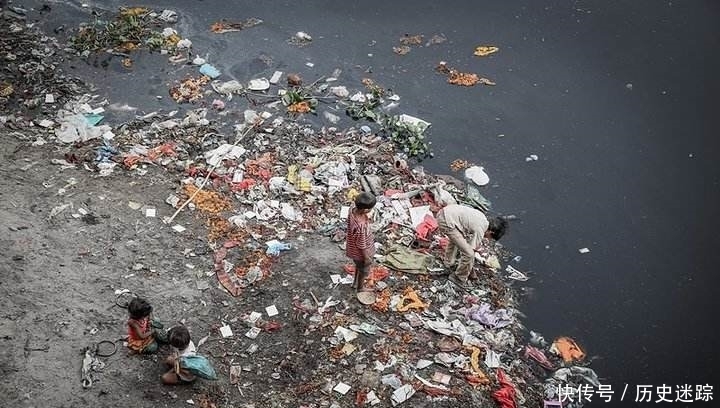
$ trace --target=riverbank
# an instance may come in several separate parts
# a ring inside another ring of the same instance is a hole
[[[397,127],[399,115],[388,114],[388,106],[400,97],[371,80],[341,84],[334,73],[302,83],[282,72],[278,81],[258,77],[212,82],[208,76],[169,78],[168,94],[183,110],[134,114],[132,119],[101,127],[132,108],[88,94],[49,103],[46,89],[34,106],[19,100],[3,116],[4,162],[10,163],[3,213],[11,232],[5,252],[16,276],[4,288],[14,302],[3,325],[14,388],[8,401],[56,404],[60,401],[114,403],[127,398],[128,392],[151,405],[181,406],[191,400],[202,406],[252,404],[327,406],[372,403],[374,394],[381,407],[411,399],[412,404],[483,405],[502,387],[513,389],[517,403],[537,406],[543,397],[544,370],[525,354],[527,341],[520,319],[520,303],[509,270],[480,270],[482,279],[471,294],[459,290],[439,275],[438,248],[431,244],[426,257],[410,249],[416,233],[404,227],[418,203],[394,203],[387,191],[404,191],[438,181],[400,151],[409,139],[423,134],[426,128]],[[166,389],[156,384],[160,369],[156,358],[127,357],[121,343],[125,312],[114,304],[128,292],[147,297],[167,324],[185,323],[222,374],[218,383],[198,383],[187,389]],[[368,307],[359,304],[349,288],[342,247],[343,211],[355,192],[366,189],[382,197],[375,224],[382,245],[378,261],[392,267],[376,271],[377,302]],[[68,354],[82,356],[78,351],[106,339],[118,345],[118,352],[105,359],[106,369],[95,373],[97,396],[80,392],[80,382],[67,383]],[[366,115],[376,109],[388,118],[347,127],[318,125],[306,117],[321,105],[323,118],[331,122],[348,110]],[[463,182],[444,176],[452,193],[463,195]],[[506,264],[512,256],[505,248],[487,247]],[[529,353],[556,370],[562,361],[549,355],[547,363],[533,351]],[[191,57],[175,45],[168,56]],[[500,372],[506,372],[513,386],[499,384]],[[65,312],[57,313],[57,304],[67,304]],[[551,344],[536,342],[547,353]],[[494,319],[472,317],[491,314]]]

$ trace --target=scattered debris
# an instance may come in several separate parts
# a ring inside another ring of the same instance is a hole
[[[406,45],[401,45],[403,46],[393,47],[393,52],[399,55],[404,55],[410,52],[411,50],[411,48],[410,47]]]
[[[496,83],[486,78],[480,77],[476,74],[472,73],[463,73],[453,68],[448,67],[446,61],[441,61],[436,68],[437,72],[444,74],[448,77],[448,83],[464,86],[473,86],[479,83],[485,85],[489,85],[494,86]]]
[[[249,18],[242,22],[230,22],[222,20],[211,25],[210,30],[214,33],[220,34],[230,32],[235,32],[254,27],[258,25],[263,23],[263,20],[256,18]]]
[[[466,168],[464,174],[466,178],[474,183],[479,186],[486,186],[489,182],[489,177],[485,172],[483,167],[477,166],[471,166]]]
[[[179,85],[172,87],[169,91],[170,95],[177,103],[194,102],[203,97],[203,87],[209,83],[210,79],[208,76],[202,75],[200,77],[196,78],[189,77],[182,81],[181,81]]]
[[[158,22],[166,23],[173,20],[173,12],[168,10],[158,15],[150,9],[141,7],[121,7],[118,13],[111,20],[96,20],[91,24],[82,24],[70,41],[73,48],[81,55],[87,57],[92,52],[103,51],[110,49],[116,53],[126,54],[145,47],[152,49],[159,49],[164,48],[168,50],[173,50],[179,39],[164,37],[162,32],[155,30]]]
[[[474,52],[474,55],[477,56],[483,57],[495,53],[499,51],[499,48],[495,46],[477,46]]]
[[[303,31],[299,31],[286,41],[290,44],[300,47],[306,46],[311,43],[313,39],[310,35]]]

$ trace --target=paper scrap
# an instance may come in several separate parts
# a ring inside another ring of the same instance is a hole
[[[229,325],[228,326],[227,324],[221,327],[220,326],[220,331],[221,335],[225,338],[234,336],[233,335],[233,333]]]
[[[333,390],[343,395],[347,394],[347,393],[351,388],[352,387],[344,383],[340,382],[333,388]]]
[[[281,71],[275,71],[271,77],[269,81],[272,84],[277,84],[280,80],[283,74],[283,72]]]
[[[338,326],[334,332],[336,335],[339,334],[341,335],[345,342],[351,342],[357,338],[358,337],[358,333],[342,326]]]
[[[439,372],[435,372],[432,377],[432,380],[443,384],[449,384],[451,378],[449,375]]]
[[[186,228],[178,224],[176,224],[171,228],[177,232],[183,232],[187,229]]]
[[[406,401],[408,399],[415,393],[415,390],[411,384],[406,384],[401,387],[395,390],[392,394],[391,398],[393,406],[394,406]]]
[[[345,355],[351,355],[357,348],[356,346],[350,343],[345,343],[345,344],[341,350]]]
[[[266,313],[267,313],[269,317],[275,316],[279,314],[277,307],[275,305],[271,305],[271,306],[266,307]]]
[[[348,206],[342,206],[340,212],[340,218],[343,219],[347,219],[349,215],[350,211],[350,207]]]
[[[242,366],[238,365],[232,365],[230,368],[230,383],[234,385],[239,383],[242,370]]]
[[[371,391],[367,393],[367,403],[368,403],[372,406],[373,406],[381,402],[377,396],[376,395],[374,391]]]
[[[249,338],[254,339],[258,336],[261,331],[261,329],[257,327],[252,327],[246,334],[245,332],[245,336]]]
[[[487,349],[485,353],[485,365],[489,368],[496,368],[500,367],[500,354],[490,349]]]
[[[248,320],[250,323],[254,323],[258,321],[262,316],[261,313],[253,311],[254,312],[251,312],[248,318]]]
[[[413,207],[409,209],[411,220],[411,224],[413,228],[416,228],[419,224],[423,222],[426,214],[432,215],[430,210],[430,206],[416,206],[418,207]]]
[[[590,252],[590,249],[586,247],[585,248],[581,248],[577,251],[582,254],[585,254]]]
[[[421,369],[423,369],[433,364],[433,362],[428,360],[422,359],[416,363],[416,368],[420,370]]]
[[[154,208],[146,208],[145,211],[145,216],[148,217],[156,217],[156,209]]]

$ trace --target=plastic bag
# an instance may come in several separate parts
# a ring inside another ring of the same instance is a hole
[[[201,355],[190,355],[188,356],[181,356],[179,359],[179,363],[181,368],[186,370],[199,377],[209,380],[217,380],[218,378],[216,372],[207,358]]]

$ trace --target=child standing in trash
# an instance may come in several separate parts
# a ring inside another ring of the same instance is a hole
[[[192,383],[196,380],[196,376],[187,369],[182,367],[180,363],[181,357],[196,356],[196,348],[191,339],[188,329],[184,326],[177,326],[172,328],[168,332],[168,342],[175,349],[173,354],[169,356],[165,359],[165,364],[171,369],[161,376],[163,383],[167,385],[184,384]]]
[[[127,344],[129,349],[134,352],[144,354],[150,354],[155,353],[158,349],[157,337],[162,337],[161,333],[155,330],[158,324],[151,319],[152,307],[145,299],[138,297],[134,297],[130,302],[128,306],[129,318],[127,322],[128,328],[128,333]]]
[[[353,286],[358,292],[372,290],[368,288],[364,288],[364,281],[366,276],[372,263],[375,252],[375,242],[371,227],[371,222],[368,215],[376,204],[376,200],[375,196],[369,193],[363,192],[358,195],[355,200],[354,207],[348,216],[347,223],[346,255],[353,260],[355,267],[355,277]]]

